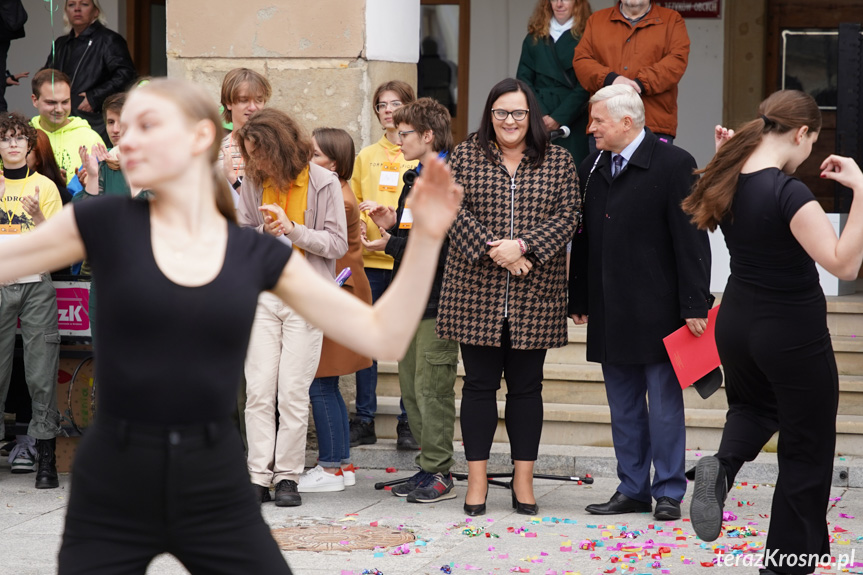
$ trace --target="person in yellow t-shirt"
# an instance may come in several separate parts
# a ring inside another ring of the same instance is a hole
[[[20,318],[24,347],[24,361],[26,368],[26,381],[32,401],[32,415],[27,434],[16,437],[16,446],[10,454],[13,472],[33,471],[34,462],[38,460],[35,485],[36,489],[57,488],[59,484],[55,461],[55,438],[60,433],[56,394],[57,374],[59,367],[59,337],[56,295],[49,273],[20,278],[0,288],[0,415],[4,412],[11,375],[17,325]],[[0,177],[0,242],[16,241],[16,236],[30,231],[61,211],[62,203],[57,187],[50,179],[29,169],[26,160],[28,152],[36,145],[37,133],[22,114],[13,113],[0,116],[0,157],[3,163],[3,173]],[[0,417],[0,437],[5,436],[3,421]]]
[[[373,303],[384,293],[392,278],[393,258],[384,252],[387,241],[383,239],[377,225],[369,217],[368,212],[380,205],[396,208],[403,185],[403,174],[417,166],[418,161],[407,161],[402,154],[396,127],[393,121],[393,111],[416,100],[413,88],[403,81],[393,80],[377,86],[372,100],[376,114],[385,132],[379,141],[362,149],[356,158],[350,184],[356,196],[361,213],[360,226],[365,271],[371,287]],[[377,440],[374,424],[376,409],[377,361],[372,366],[356,373],[356,414],[350,425],[350,445],[374,444]],[[397,449],[418,450],[419,446],[411,434],[405,409],[401,403],[401,412],[398,417],[397,434]]]

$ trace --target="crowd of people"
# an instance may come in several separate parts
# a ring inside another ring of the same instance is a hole
[[[36,472],[35,488],[56,488],[55,439],[61,432],[56,392],[60,340],[51,271],[81,262],[92,277],[90,307],[99,391],[98,419],[78,450],[60,560],[60,573],[133,572],[167,549],[194,572],[289,572],[256,506],[299,506],[305,493],[340,492],[358,483],[350,448],[376,442],[377,359],[397,359],[401,399],[396,448],[416,451],[417,472],[391,490],[413,504],[455,499],[453,477],[457,366],[461,356],[464,372],[459,418],[469,473],[463,511],[472,517],[486,513],[488,459],[499,421],[497,392],[506,381],[504,420],[513,463],[512,506],[520,515],[540,512],[532,484],[543,425],[542,372],[548,349],[568,345],[568,321],[587,326],[587,360],[602,364],[620,484],[611,499],[585,508],[597,516],[649,512],[661,521],[679,519],[686,487],[684,397],[661,339],[682,326],[700,338],[711,306],[709,231],[721,227],[731,254],[731,275],[716,322],[716,341],[724,368],[729,410],[719,450],[696,466],[690,518],[697,535],[709,542],[721,533],[724,500],[736,474],[778,430],[780,469],[766,548],[785,553],[830,553],[825,513],[832,472],[839,384],[815,262],[841,278],[855,278],[863,261],[863,205],[853,203],[844,232],[838,239],[810,190],[792,175],[809,154],[821,128],[820,110],[808,94],[787,90],[768,96],[754,119],[736,131],[716,126],[716,157],[700,171],[691,155],[675,144],[677,84],[686,69],[690,41],[680,15],[646,0],[628,0],[592,14],[587,0],[537,0],[515,78],[500,80],[489,92],[477,130],[455,146],[449,109],[400,80],[383,82],[370,101],[384,135],[358,152],[345,129],[321,126],[309,134],[290,114],[269,105],[273,92],[265,75],[242,67],[226,73],[217,105],[199,88],[172,79],[137,82],[124,40],[104,26],[96,0],[65,0],[69,31],[31,82],[36,117],[13,112],[0,116],[0,413],[9,389],[16,325],[20,319],[28,400],[10,406],[27,430],[8,447],[12,473]],[[853,159],[829,156],[820,174],[863,195],[863,174]],[[309,405],[318,438],[318,465],[304,471]],[[356,373],[355,415],[350,418],[339,378]],[[808,567],[765,566],[772,573],[809,573]]]

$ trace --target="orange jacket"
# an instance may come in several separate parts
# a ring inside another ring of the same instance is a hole
[[[653,4],[648,14],[634,27],[623,17],[618,6],[598,11],[591,15],[587,22],[583,37],[574,51],[573,67],[580,83],[591,95],[608,85],[621,75],[640,83],[647,127],[655,133],[676,137],[677,121],[677,86],[687,67],[690,44],[684,21],[678,12]]]

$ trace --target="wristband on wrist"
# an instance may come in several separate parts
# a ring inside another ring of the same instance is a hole
[[[527,246],[525,242],[520,238],[517,238],[516,240],[519,246],[520,251],[521,255],[525,255],[527,252]]]
[[[238,177],[236,181],[232,184],[231,184],[233,189],[236,190],[237,190],[241,187],[242,181],[239,177]]]

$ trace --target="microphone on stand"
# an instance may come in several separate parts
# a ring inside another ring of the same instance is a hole
[[[568,126],[560,126],[560,128],[553,130],[549,131],[549,139],[554,140],[560,138],[565,138],[570,135],[571,131]]]

